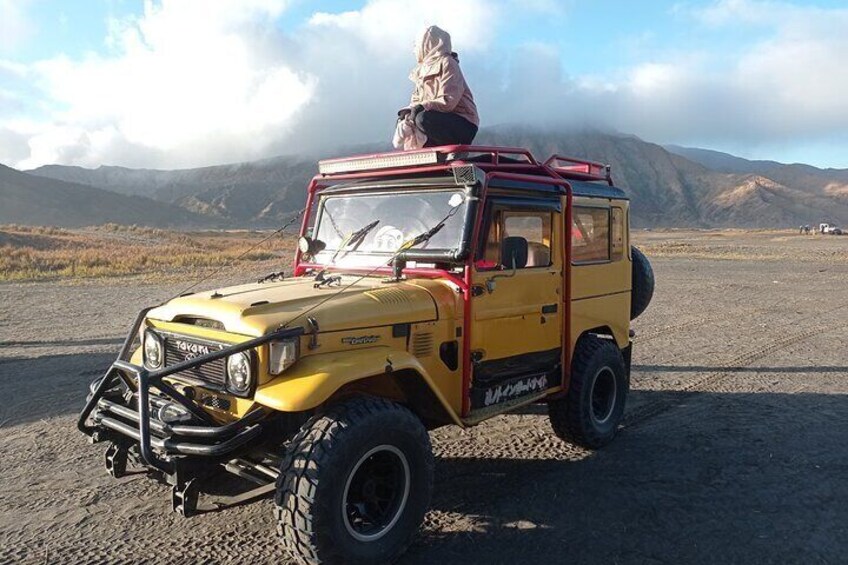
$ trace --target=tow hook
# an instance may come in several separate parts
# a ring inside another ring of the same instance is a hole
[[[184,517],[189,517],[195,514],[197,510],[199,495],[199,491],[196,478],[192,478],[184,482],[178,482],[172,486],[172,506],[174,511]]]

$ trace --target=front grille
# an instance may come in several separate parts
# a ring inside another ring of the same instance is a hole
[[[197,357],[204,354],[222,350],[224,345],[207,342],[179,336],[164,336],[165,346],[165,366],[171,366]],[[206,363],[198,367],[177,373],[176,376],[190,379],[207,384],[214,388],[224,389],[226,379],[226,358]]]

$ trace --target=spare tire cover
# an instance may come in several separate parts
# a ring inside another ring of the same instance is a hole
[[[631,246],[632,267],[631,313],[630,316],[631,321],[636,318],[646,310],[651,301],[654,292],[655,282],[653,270],[650,263],[645,255],[638,248]]]

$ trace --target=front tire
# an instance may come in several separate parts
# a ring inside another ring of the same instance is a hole
[[[580,338],[576,346],[567,396],[549,401],[549,418],[555,434],[562,439],[590,449],[597,449],[610,442],[615,436],[623,414],[629,386],[629,380],[621,352],[614,341],[592,336]]]
[[[429,506],[433,480],[434,462],[428,434],[419,419],[406,408],[383,399],[363,397],[341,403],[310,419],[292,440],[283,461],[277,485],[275,513],[278,533],[291,556],[300,563],[370,563],[391,561],[403,552],[418,529]]]

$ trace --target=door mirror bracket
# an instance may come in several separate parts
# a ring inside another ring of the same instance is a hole
[[[506,237],[501,244],[501,257],[509,257],[511,264],[511,272],[508,274],[500,274],[490,277],[486,282],[486,289],[489,294],[493,293],[496,287],[496,279],[501,278],[511,278],[515,276],[518,268],[525,268],[528,258],[528,243],[526,239],[522,237]]]
[[[496,288],[496,279],[501,278],[511,278],[515,276],[517,272],[517,268],[516,259],[513,254],[512,258],[512,266],[511,270],[509,274],[501,274],[495,275],[486,280],[485,285],[486,285],[486,289],[489,294],[492,294]]]

